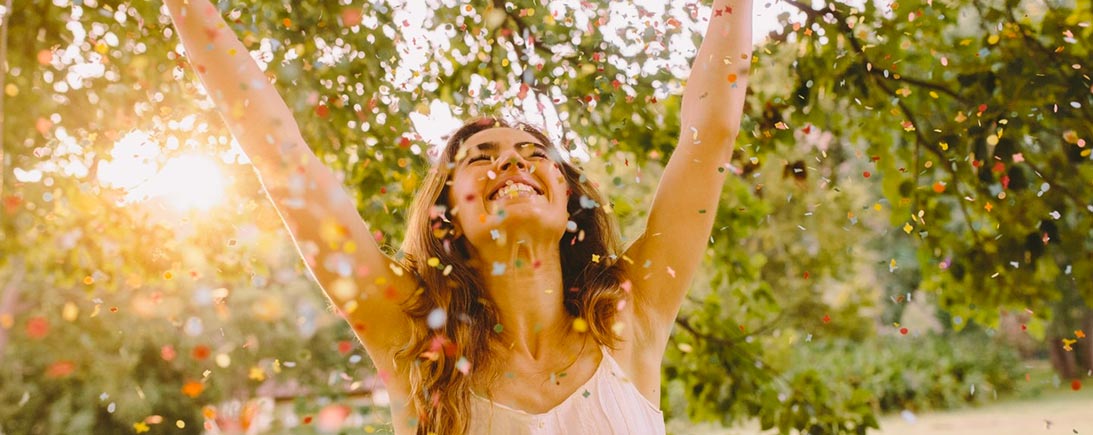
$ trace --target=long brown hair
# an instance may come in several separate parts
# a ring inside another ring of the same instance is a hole
[[[496,379],[497,373],[489,358],[499,347],[498,313],[485,290],[479,266],[470,255],[466,239],[455,234],[449,217],[448,188],[457,153],[465,139],[481,131],[498,127],[519,128],[549,145],[551,140],[538,129],[524,123],[509,123],[497,118],[488,117],[470,120],[451,135],[438,161],[426,176],[410,208],[407,234],[401,247],[403,266],[417,273],[422,288],[404,304],[404,309],[414,321],[410,341],[395,355],[400,364],[406,364],[411,386],[410,397],[418,412],[417,434],[464,434],[468,429],[472,383],[467,368],[482,379]],[[578,231],[567,231],[559,242],[564,289],[564,305],[569,315],[586,320],[590,336],[599,345],[613,346],[619,338],[611,329],[619,302],[625,295],[621,287],[621,274],[615,260],[620,245],[615,221],[605,210],[602,197],[576,166],[557,158],[570,192],[567,209]],[[425,321],[437,308],[447,315],[441,328],[430,329]]]

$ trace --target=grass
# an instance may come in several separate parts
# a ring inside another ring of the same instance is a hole
[[[902,415],[898,413],[880,417],[881,430],[869,434],[888,435],[965,435],[1093,434],[1093,377],[1084,377],[1080,391],[1072,390],[1070,382],[1060,382],[1046,362],[1032,362],[1027,365],[1027,379],[1020,382],[1018,389],[1010,398],[1002,399],[984,406]],[[678,434],[709,435],[768,435],[776,432],[759,430],[757,422],[749,422],[730,430],[713,424],[692,424],[673,420],[669,425],[669,433]]]
[[[1051,391],[1038,398],[1015,401],[1005,401],[983,407],[928,413],[907,420],[898,415],[886,416],[881,419],[881,435],[988,435],[1067,434],[1093,434],[1093,386],[1087,385],[1080,391],[1076,392],[1065,386],[1056,391]]]
[[[880,435],[988,435],[1067,434],[1093,434],[1093,382],[1087,377],[1078,391],[1072,390],[1070,382],[1060,381],[1046,361],[1034,361],[1026,364],[1027,371],[1026,380],[1021,381],[1015,394],[1009,399],[1004,399],[982,407],[930,412],[907,418],[898,414],[882,417]]]

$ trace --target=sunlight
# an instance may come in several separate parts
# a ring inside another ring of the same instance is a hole
[[[206,210],[223,202],[226,184],[224,177],[217,163],[207,156],[201,155],[184,155],[170,159],[150,183],[149,197],[163,197],[171,206],[180,211],[185,211],[193,209]]]
[[[161,166],[159,162],[163,157],[160,144],[155,142],[149,134],[140,130],[131,132],[118,140],[111,152],[112,160],[103,162],[98,173],[100,182],[105,186],[124,190],[126,194],[123,203],[132,204],[154,199],[162,201],[177,211],[206,210],[222,203],[225,197],[227,182],[220,165],[212,156],[201,154],[184,154],[167,159]]]

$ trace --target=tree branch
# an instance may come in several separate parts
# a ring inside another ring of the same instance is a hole
[[[828,8],[827,11],[814,9],[807,5],[797,0],[783,0],[787,3],[797,8],[807,15],[809,21],[815,22],[822,22],[824,13],[830,13],[838,24],[839,30],[847,37],[855,51],[865,57],[865,52],[863,47],[860,42],[849,27],[845,22],[845,17],[836,10]],[[894,78],[893,80],[902,81],[914,86],[933,90],[943,93],[964,104],[968,104],[969,100],[961,95],[957,92],[938,83],[931,82],[920,78],[910,77],[901,73],[898,79]],[[866,68],[871,75],[883,77],[882,71]]]
[[[897,99],[897,106],[913,127],[916,138],[916,147],[924,147],[943,161],[949,161],[942,151],[933,145],[925,136],[919,122],[911,110],[902,99]],[[843,34],[860,57],[860,63],[869,70],[870,61],[857,37],[846,23],[844,17],[834,9],[828,7],[827,11],[834,17],[838,31]],[[964,202],[957,200],[964,215],[964,220],[975,241],[976,246],[983,244],[980,235],[973,227],[970,219],[971,217]],[[816,10],[796,0],[784,0],[785,2],[798,8],[811,18],[820,17],[824,14],[823,10]],[[957,172],[949,165],[942,165],[950,175],[958,197],[964,197],[959,188],[959,178]],[[873,73],[873,82],[888,95],[894,94],[893,90],[888,86],[882,78]],[[918,171],[917,166],[913,171]]]

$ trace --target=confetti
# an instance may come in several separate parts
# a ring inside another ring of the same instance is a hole
[[[181,392],[185,395],[191,398],[195,398],[200,395],[201,395],[205,388],[204,384],[200,382],[191,380],[186,382],[182,387]]]
[[[33,339],[41,339],[47,336],[50,330],[50,322],[44,317],[36,316],[28,319],[26,326],[26,335]]]
[[[438,329],[442,328],[447,320],[447,315],[444,310],[439,308],[435,308],[428,314],[427,319],[427,324],[429,328],[434,329]]]
[[[468,375],[471,369],[471,365],[470,361],[466,359],[466,357],[461,356],[457,361],[455,365],[456,369],[464,375]]]
[[[572,325],[573,330],[582,333],[588,331],[588,322],[582,318],[577,318],[573,320]]]

